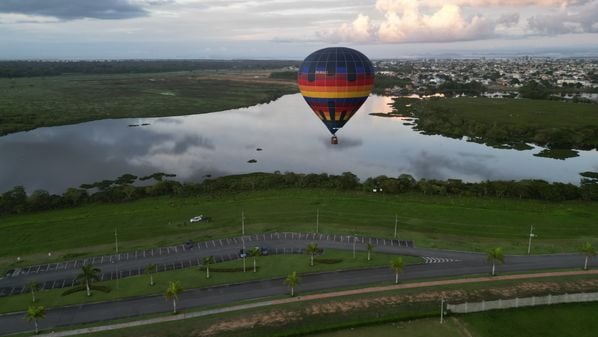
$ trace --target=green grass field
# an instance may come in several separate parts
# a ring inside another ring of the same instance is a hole
[[[170,281],[179,281],[184,289],[198,288],[222,284],[236,283],[250,280],[267,279],[277,277],[284,277],[294,271],[301,273],[319,272],[332,270],[387,266],[396,255],[373,253],[371,261],[367,261],[367,254],[362,252],[353,259],[352,252],[347,251],[325,250],[321,258],[342,260],[337,263],[329,264],[322,263],[309,266],[309,255],[280,255],[257,257],[258,272],[253,272],[253,258],[246,258],[247,272],[218,272],[216,268],[242,268],[242,260],[230,261],[213,265],[210,279],[205,278],[206,273],[196,268],[191,268],[174,271],[162,272],[153,274],[155,285],[149,287],[149,275],[143,275],[124,278],[118,281],[118,286],[116,281],[100,282],[96,284],[110,287],[112,291],[108,293],[94,292],[92,297],[87,297],[84,291],[65,296],[60,295],[69,288],[41,291],[37,296],[37,304],[48,308],[74,304],[102,301],[137,296],[162,294]],[[0,302],[0,313],[25,310],[31,303],[31,296],[28,292],[20,295],[4,297]],[[422,263],[422,258],[407,256],[403,258],[407,264]],[[393,281],[391,271],[389,267],[389,282]]]
[[[232,194],[182,198],[167,197],[146,199],[120,204],[94,204],[77,208],[3,217],[0,222],[0,230],[8,235],[0,236],[0,266],[15,265],[16,257],[21,256],[23,265],[39,262],[113,252],[114,228],[118,228],[120,249],[124,251],[145,247],[179,244],[189,239],[198,240],[236,236],[240,235],[241,211],[245,213],[247,234],[277,231],[315,232],[315,210],[320,210],[320,231],[324,233],[368,235],[387,238],[393,236],[395,215],[399,216],[399,238],[415,240],[417,246],[477,251],[483,251],[496,246],[502,246],[508,255],[526,252],[529,227],[532,223],[538,236],[533,243],[533,253],[575,252],[583,241],[598,241],[598,203],[577,201],[560,203],[510,199],[411,195],[377,195],[361,192],[347,192],[311,189],[285,189]],[[210,215],[213,220],[208,223],[189,224],[187,219],[199,214]]]
[[[155,117],[194,114],[218,111],[254,105],[276,99],[282,95],[298,92],[294,81],[269,79],[270,71],[234,71],[230,70],[210,71],[206,71],[145,74],[75,75],[7,79],[0,77],[0,136],[8,133],[32,129],[37,127],[69,124],[100,119],[134,117]]]
[[[342,330],[326,333],[307,335],[311,337],[357,337],[361,336],[376,337],[389,337],[393,336],[412,337],[442,336],[449,337],[529,337],[533,336],[554,337],[574,336],[579,337],[594,337],[598,328],[598,321],[594,318],[598,310],[598,303],[587,303],[585,304],[572,304],[494,311],[449,317],[444,324],[440,324],[438,318],[395,322],[386,324]]]
[[[554,337],[572,336],[577,337],[595,337],[598,330],[598,321],[596,317],[598,310],[598,303],[592,303],[568,304],[511,310],[492,311],[461,316],[457,316],[472,333],[473,337],[526,337],[531,336]]]
[[[529,143],[561,151],[543,152],[540,156],[561,159],[577,156],[575,152],[563,150],[578,149],[592,149],[598,147],[598,105],[594,104],[565,102],[545,100],[515,99],[459,98],[417,100],[400,98],[395,101],[395,113],[415,117],[415,128],[427,134],[439,134],[447,137],[458,138],[465,136],[476,142],[502,148],[529,149]]]
[[[372,337],[433,337],[437,336],[448,337],[470,337],[463,334],[458,325],[454,320],[449,320],[444,324],[440,324],[438,319],[421,319],[410,321],[401,321],[379,325],[353,328],[324,333],[311,334],[306,336],[313,337],[361,337],[365,336]]]
[[[489,123],[499,126],[517,125],[538,126],[545,128],[560,128],[577,127],[598,126],[597,105],[593,104],[575,103],[545,100],[469,98],[458,98],[421,101],[421,105],[428,108],[441,107],[446,109],[464,119]]]

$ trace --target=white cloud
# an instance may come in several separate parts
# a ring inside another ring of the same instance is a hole
[[[520,15],[517,13],[511,13],[507,14],[504,14],[499,17],[496,21],[497,25],[502,25],[506,27],[511,27],[519,23],[520,19]]]
[[[338,29],[321,32],[318,34],[323,40],[365,42],[369,41],[373,33],[374,27],[371,25],[369,16],[359,14],[353,22],[349,23],[343,23]]]
[[[370,17],[360,14],[352,24],[342,24],[340,28],[335,31],[326,33],[321,35],[329,39],[344,41],[362,42],[367,41],[378,41],[386,43],[421,42],[437,42],[471,40],[485,38],[493,36],[495,23],[480,15],[476,15],[466,18],[462,13],[460,7],[452,4],[446,4],[436,8],[429,14],[423,12],[425,6],[423,2],[412,0],[377,0],[376,9],[384,14],[384,19],[375,24],[371,22]]]
[[[564,6],[560,8],[558,12],[550,14],[544,14],[532,16],[528,20],[528,27],[532,32],[551,35],[557,34],[578,33],[598,33],[598,1],[593,1],[583,6],[572,8]]]
[[[505,7],[539,6],[555,6],[570,5],[581,4],[586,2],[589,0],[450,0],[446,1],[436,0],[432,0],[427,2],[435,5],[444,4],[448,3],[461,6],[465,6],[478,7],[482,6]]]
[[[351,24],[343,23],[338,29],[319,34],[327,40],[359,42],[405,43],[414,42],[446,42],[476,40],[515,35],[524,35],[530,32],[548,34],[577,33],[592,33],[598,30],[597,20],[598,16],[598,0],[451,0],[447,1],[431,0],[376,0],[375,8],[382,17],[360,15]],[[537,15],[527,19],[528,25],[520,24],[521,18],[518,12],[504,12],[517,7],[525,7],[528,12],[543,8],[542,13],[550,13],[551,10],[558,9],[558,13]],[[494,18],[471,11],[482,9],[486,7],[502,7],[485,10]]]

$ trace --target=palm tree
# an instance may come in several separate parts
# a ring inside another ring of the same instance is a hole
[[[168,286],[164,294],[166,298],[166,299],[174,301],[173,302],[173,314],[177,314],[176,305],[176,300],[178,299],[179,295],[183,290],[180,284],[180,281],[173,281],[175,282],[170,281]]]
[[[258,247],[252,247],[254,248],[250,249],[249,254],[252,258],[253,256],[253,265],[254,273],[257,272],[256,257],[261,256],[261,249]]]
[[[99,274],[101,273],[100,269],[95,267],[92,265],[84,265],[81,269],[81,273],[77,275],[76,280],[82,283],[84,282],[86,287],[87,296],[91,296],[91,292],[90,285],[95,281],[100,280]]]
[[[297,272],[292,272],[292,273],[288,275],[284,282],[286,284],[290,287],[291,293],[291,297],[295,296],[294,295],[294,289],[298,284],[300,280],[299,275],[298,277]]]
[[[392,260],[391,259],[390,267],[395,273],[395,284],[398,284],[399,280],[398,279],[400,273],[403,272],[405,265],[404,259],[402,257],[398,257]]]
[[[488,263],[492,263],[492,271],[491,275],[495,277],[495,270],[496,264],[497,262],[501,264],[505,263],[504,262],[504,256],[503,251],[501,247],[495,247],[497,248],[490,249],[487,253],[487,259]]]
[[[150,275],[150,280],[149,284],[150,286],[154,286],[153,273],[156,273],[157,271],[157,265],[152,263],[153,264],[148,264],[145,268],[145,273]]]
[[[311,242],[313,243],[309,243],[307,246],[306,252],[309,254],[310,254],[310,266],[314,266],[314,256],[318,251],[318,245],[319,244]]]
[[[204,257],[203,262],[204,267],[205,265],[206,271],[206,278],[209,279],[210,277],[210,275],[209,266],[214,263],[214,257],[212,256],[206,256],[208,257]]]
[[[587,270],[588,268],[588,262],[589,258],[595,256],[596,254],[596,252],[593,246],[590,242],[584,242],[586,243],[582,244],[581,251],[585,256],[584,270]]]
[[[42,306],[29,306],[27,310],[25,318],[29,321],[33,321],[34,322],[35,330],[35,334],[39,334],[38,324],[38,320],[44,318],[46,314],[45,308]]]
[[[28,282],[27,287],[30,291],[32,296],[32,303],[35,303],[36,301],[36,294],[39,290],[40,289],[40,285],[34,280],[32,280]]]
[[[372,260],[371,259],[371,254],[373,250],[374,247],[372,243],[371,242],[367,242],[369,243],[366,243],[367,253],[368,253],[367,258],[368,261]]]

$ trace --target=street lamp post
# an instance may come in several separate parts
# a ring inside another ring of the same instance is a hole
[[[358,235],[354,234],[353,239],[353,258],[356,258],[356,246],[357,236]]]
[[[319,234],[319,209],[318,207],[316,214],[316,233]]]
[[[120,261],[120,256],[118,248],[118,241],[117,228],[115,228],[115,233],[114,231],[115,237],[115,250],[118,257],[118,261]],[[116,279],[116,285],[117,291],[119,288],[119,281],[120,275],[119,268],[119,264],[117,261],[116,268],[116,274],[117,272]]]
[[[444,320],[444,298],[441,298],[441,304],[440,308],[441,306],[440,317],[440,323],[443,324]]]
[[[398,215],[395,214],[395,221],[394,234],[394,238],[397,239],[398,221]]]
[[[246,272],[246,255],[247,253],[244,239],[245,233],[244,211],[242,211],[241,219],[242,229],[242,238],[241,236],[242,243],[243,257],[242,255],[243,263],[243,272]]]
[[[532,238],[537,236],[533,232],[534,226],[532,225],[531,224],[529,236],[528,247],[527,254],[530,255],[531,253],[531,248]]]

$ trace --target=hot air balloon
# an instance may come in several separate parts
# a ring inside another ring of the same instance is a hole
[[[309,55],[301,64],[298,74],[298,84],[301,92],[307,103],[332,134],[331,143],[338,144],[338,140],[335,134],[340,129],[348,122],[366,100],[372,89],[374,81],[374,72],[372,64],[368,58],[358,51],[343,47],[333,47],[319,50]]]

